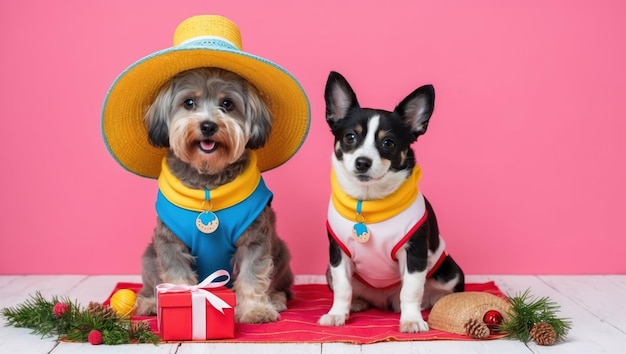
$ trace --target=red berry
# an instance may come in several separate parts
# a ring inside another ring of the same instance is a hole
[[[53,312],[56,317],[59,318],[69,311],[69,307],[67,304],[59,302],[58,302],[54,305],[53,310]]]
[[[98,330],[92,330],[88,335],[88,342],[92,344],[93,345],[97,345],[102,344],[102,333]]]

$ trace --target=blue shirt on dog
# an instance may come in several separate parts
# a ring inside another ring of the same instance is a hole
[[[197,211],[184,209],[174,204],[166,198],[164,194],[159,190],[156,203],[157,214],[168,228],[189,248],[191,253],[196,259],[195,268],[200,282],[217,270],[223,269],[232,274],[232,258],[236,250],[235,244],[241,235],[260,214],[270,202],[273,196],[272,192],[267,188],[262,178],[261,178],[254,192],[244,200],[230,207],[212,212],[216,215],[219,221],[219,225],[212,233],[204,233],[199,230],[196,223],[198,217],[201,213]],[[232,280],[227,286],[232,288]]]

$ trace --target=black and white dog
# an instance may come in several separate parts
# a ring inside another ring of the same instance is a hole
[[[344,77],[338,73],[330,72],[325,91],[326,119],[335,138],[331,178],[332,194],[329,206],[327,227],[330,244],[330,266],[327,273],[328,283],[334,293],[333,305],[328,313],[320,318],[319,324],[331,326],[344,325],[350,313],[365,310],[371,306],[400,312],[400,331],[410,333],[428,331],[429,327],[422,317],[421,310],[429,308],[444,295],[464,290],[464,275],[462,270],[445,251],[445,243],[440,236],[435,215],[431,206],[417,187],[422,172],[411,146],[426,130],[434,108],[434,89],[432,85],[425,85],[417,89],[400,102],[393,112],[376,109],[361,108],[354,92]]]

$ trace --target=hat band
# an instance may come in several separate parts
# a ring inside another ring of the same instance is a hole
[[[240,50],[236,45],[226,39],[222,37],[214,36],[197,36],[199,37],[194,37],[181,42],[179,46],[183,46],[190,45],[188,46],[197,45],[205,47],[207,46],[216,47],[224,47],[229,49]]]

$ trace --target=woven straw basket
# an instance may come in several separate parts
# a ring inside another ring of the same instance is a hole
[[[503,317],[504,321],[508,321],[510,304],[504,299],[495,295],[483,292],[462,292],[447,295],[435,303],[428,317],[428,323],[431,328],[444,331],[463,335],[467,334],[465,325],[471,318],[481,322],[486,312],[492,310],[498,311]]]

